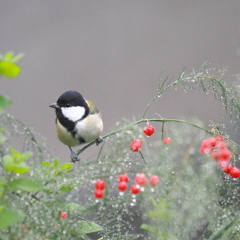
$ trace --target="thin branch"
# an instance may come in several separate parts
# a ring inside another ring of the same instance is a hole
[[[142,119],[137,121],[136,121],[129,124],[128,125],[113,131],[109,133],[104,136],[103,135],[103,139],[107,138],[118,133],[126,130],[130,128],[135,125],[145,122],[159,122],[163,123],[168,122],[172,122],[183,123],[197,128],[204,131],[209,134],[213,135],[214,134],[210,131],[204,128],[193,123],[188,122],[183,120],[173,119]],[[79,155],[84,151],[91,146],[96,143],[96,141],[92,141],[77,152],[77,155]]]

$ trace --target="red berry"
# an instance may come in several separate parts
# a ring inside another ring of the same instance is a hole
[[[223,160],[219,160],[221,161],[218,161],[219,166],[221,167],[223,172],[228,173],[228,170],[230,173],[230,169],[229,169],[231,165],[230,166],[229,161]]]
[[[144,135],[151,136],[155,131],[155,130],[154,126],[150,125],[148,125],[144,127],[143,132],[146,134]]]
[[[95,184],[95,188],[101,190],[102,190],[106,188],[106,184],[104,180],[98,180]]]
[[[229,174],[231,177],[236,178],[240,177],[240,169],[236,168],[238,167],[234,167],[230,170]]]
[[[141,149],[142,145],[142,141],[139,139],[135,139],[135,141],[134,139],[130,145],[130,149],[134,152],[139,151]]]
[[[160,181],[158,176],[156,175],[152,175],[150,178],[150,183],[153,187],[154,186],[158,185]]]
[[[231,164],[228,164],[227,167],[224,168],[223,171],[228,174],[229,174],[233,167]]]
[[[148,179],[146,177],[144,173],[139,173],[135,178],[135,183],[136,183],[143,186],[147,184],[148,183]]]
[[[223,141],[218,141],[215,146],[215,149],[222,150],[222,149],[226,149],[227,147],[227,143]]]
[[[224,138],[221,136],[217,136],[215,137],[216,141],[221,141],[219,142],[224,141]]]
[[[214,151],[211,153],[211,157],[217,161],[219,160],[219,151]],[[201,151],[201,150],[200,149],[200,151]]]
[[[216,139],[217,138],[212,137],[214,138],[209,138],[207,139],[208,141],[209,146],[214,147],[215,147],[217,142]]]
[[[208,154],[212,152],[214,150],[213,148],[216,144],[216,139],[212,140],[214,139],[212,138],[208,139],[205,139],[203,140],[200,148],[200,152],[204,154]]]
[[[140,191],[140,187],[137,185],[132,185],[130,188],[131,193],[134,194],[138,194]]]
[[[68,214],[67,212],[61,212],[60,217],[63,218],[67,218]]]
[[[163,143],[166,144],[168,144],[172,141],[171,138],[167,137],[163,139]]]
[[[218,159],[219,161],[222,160],[229,161],[231,157],[231,153],[230,150],[229,150],[226,148],[222,149],[219,151]]]
[[[118,183],[118,189],[121,191],[125,191],[127,189],[128,185],[128,183],[124,181],[122,181]]]
[[[129,178],[128,175],[123,173],[124,174],[119,175],[118,177],[118,181],[121,182],[129,182]]]
[[[94,192],[95,197],[98,198],[103,198],[104,196],[104,191],[99,189],[96,189]]]

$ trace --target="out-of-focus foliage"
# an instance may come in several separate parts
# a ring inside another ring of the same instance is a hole
[[[20,67],[15,63],[19,60],[25,55],[23,54],[19,54],[15,56],[14,56],[13,52],[9,52],[4,55],[0,55],[0,76],[2,75],[6,77],[11,78],[17,77],[20,73],[21,70]]]

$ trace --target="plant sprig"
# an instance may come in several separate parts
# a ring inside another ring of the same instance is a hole
[[[103,139],[104,139],[116,134],[131,128],[133,126],[137,124],[139,124],[145,122],[149,123],[150,122],[159,122],[163,123],[168,122],[174,122],[186,124],[190,125],[204,131],[209,134],[212,135],[214,134],[211,131],[204,128],[198,125],[184,120],[174,119],[165,119],[161,118],[163,119],[141,119],[137,121],[131,123],[127,125],[116,130],[112,131],[104,136],[103,135]],[[91,146],[96,143],[96,141],[92,141],[86,145],[81,149],[77,152],[77,155],[79,155],[84,151]]]
[[[149,103],[143,113],[143,118],[144,118],[149,108],[156,98],[170,88],[174,87],[177,85],[184,88],[184,90],[197,90],[198,88],[202,89],[205,94],[212,92],[217,100],[223,102],[224,109],[229,113],[232,118],[235,114],[236,120],[236,124],[240,116],[240,93],[236,89],[230,82],[230,77],[223,78],[226,71],[226,69],[217,70],[213,68],[208,69],[209,63],[205,62],[197,71],[193,70],[191,74],[184,74],[185,68],[183,70],[177,80],[173,81],[174,78],[167,82],[168,77],[163,81],[155,96],[153,98]],[[216,76],[220,74],[217,78]]]
[[[240,116],[240,94],[233,85],[229,82],[229,78],[222,78],[225,73],[226,69],[217,70],[214,68],[208,69],[209,63],[205,62],[197,71],[193,70],[191,74],[185,74],[185,67],[177,79],[174,82],[174,78],[169,79],[169,77],[165,78],[160,85],[156,94],[150,101],[145,109],[143,113],[142,119],[131,123],[123,127],[106,134],[103,138],[107,138],[118,133],[126,130],[137,124],[144,122],[162,122],[164,127],[164,123],[169,122],[175,122],[187,124],[202,130],[211,135],[214,135],[211,131],[195,124],[183,120],[175,119],[167,119],[163,118],[159,119],[146,119],[146,115],[150,107],[157,98],[170,88],[175,87],[177,85],[184,88],[184,90],[197,90],[197,88],[201,88],[206,95],[211,91],[212,91],[216,99],[223,102],[224,108],[227,112],[230,111],[230,116],[233,117],[233,114],[236,118],[236,125],[240,125],[238,121]],[[88,144],[78,151],[77,155],[81,154],[84,151],[95,143],[94,141]],[[239,145],[230,140],[229,141],[239,147]],[[217,79],[215,76],[220,74],[220,75]],[[233,153],[237,154],[236,152]]]

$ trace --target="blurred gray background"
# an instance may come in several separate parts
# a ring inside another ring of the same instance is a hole
[[[157,83],[162,75],[171,77],[179,75],[186,65],[186,72],[191,72],[193,68],[197,69],[206,61],[210,61],[214,67],[229,67],[228,75],[240,73],[240,0],[194,0],[157,0],[150,1],[134,0],[109,1],[75,0],[70,1],[48,0],[18,0],[0,0],[0,53],[3,54],[10,50],[17,54],[23,52],[27,55],[19,63],[23,71],[18,78],[10,80],[1,77],[1,93],[13,100],[14,104],[12,108],[7,111],[27,124],[46,139],[47,148],[53,156],[58,156],[64,161],[69,161],[69,150],[56,139],[54,121],[55,115],[53,110],[48,107],[50,103],[55,102],[60,95],[67,90],[76,90],[95,103],[102,113],[105,127],[104,135],[123,118],[140,117],[148,103],[157,91]],[[211,120],[218,123],[222,121],[221,116],[225,114],[221,103],[215,101],[213,96],[198,92],[189,92],[170,90],[163,95],[151,108],[147,117],[156,117],[155,112],[166,118],[178,118],[193,112],[207,124]],[[88,149],[90,156],[92,150]]]

